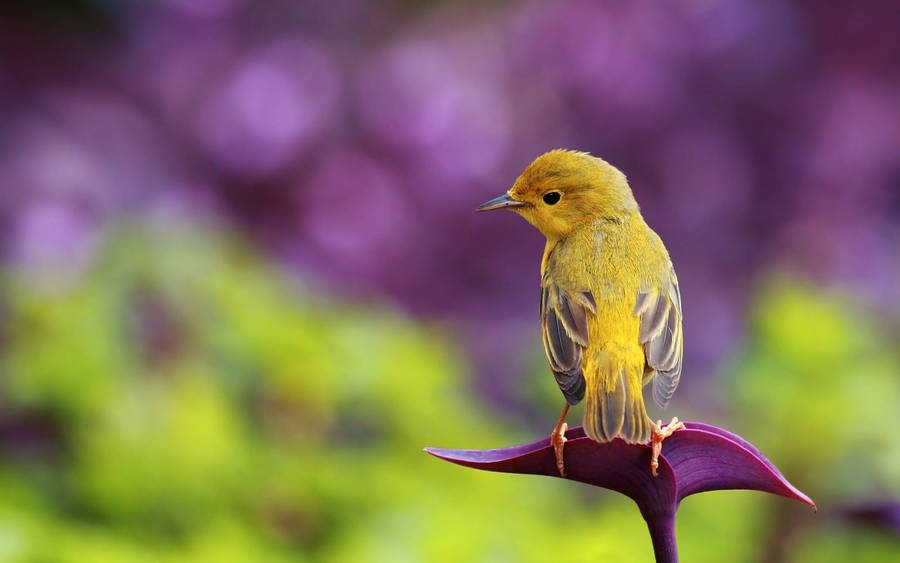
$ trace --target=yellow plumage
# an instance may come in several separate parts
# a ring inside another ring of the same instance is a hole
[[[677,279],[667,252],[660,238],[644,222],[624,175],[608,163],[586,153],[558,150],[541,155],[524,171],[507,194],[483,205],[480,210],[508,207],[522,215],[547,237],[541,268],[541,320],[543,340],[550,366],[569,405],[586,400],[584,426],[588,435],[596,441],[607,441],[618,435],[630,442],[648,442],[653,425],[645,411],[642,386],[653,380],[653,397],[659,405],[666,406],[679,381],[682,358],[681,303]]]

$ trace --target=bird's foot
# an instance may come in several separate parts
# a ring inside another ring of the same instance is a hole
[[[658,420],[656,424],[651,424],[651,441],[652,455],[650,464],[653,477],[658,477],[659,458],[663,441],[668,437],[678,430],[685,429],[685,425],[681,422],[679,422],[677,417],[673,417],[669,424],[663,426],[661,420]]]
[[[566,477],[563,454],[564,450],[564,445],[567,440],[565,436],[567,429],[567,424],[563,422],[554,429],[551,435],[551,443],[554,449],[556,460],[556,464],[561,477]]]

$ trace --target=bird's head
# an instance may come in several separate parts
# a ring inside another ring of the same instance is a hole
[[[605,161],[584,152],[564,150],[552,150],[538,157],[522,173],[508,192],[479,206],[475,211],[486,211],[505,208],[517,212],[544,234],[547,238],[557,240],[564,237],[581,225],[599,217],[618,219],[627,214],[637,212],[638,208],[623,173]]]

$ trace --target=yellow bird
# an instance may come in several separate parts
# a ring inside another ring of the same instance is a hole
[[[683,350],[681,297],[676,275],[663,241],[644,221],[624,174],[606,161],[584,152],[553,150],[540,156],[525,169],[508,192],[479,206],[476,211],[509,209],[521,215],[547,238],[541,265],[541,293],[540,312],[543,344],[550,367],[567,402],[551,437],[560,474],[565,475],[563,452],[568,408],[586,399],[584,428],[589,438],[602,443],[619,436],[629,443],[652,443],[651,471],[656,476],[662,440],[684,426],[675,418],[665,427],[648,419],[641,388],[652,381],[652,395],[658,406],[666,407],[680,380]]]

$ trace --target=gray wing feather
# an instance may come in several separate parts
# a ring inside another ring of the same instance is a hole
[[[587,347],[588,343],[588,334],[587,319],[585,309],[571,300],[562,292],[557,307],[560,317],[567,333],[573,341],[582,347]]]
[[[670,270],[669,286],[662,291],[653,290],[638,294],[634,313],[640,317],[640,341],[643,345],[647,364],[654,372],[653,383],[653,399],[661,407],[666,407],[678,385],[682,369],[683,353],[682,313],[680,291],[674,270]]]
[[[596,311],[596,304],[591,293],[579,292],[572,295],[550,282],[542,288],[541,301],[541,313],[542,339],[549,364],[559,386],[569,404],[576,404],[584,398],[585,383],[581,368],[582,350],[588,346],[587,308]]]

